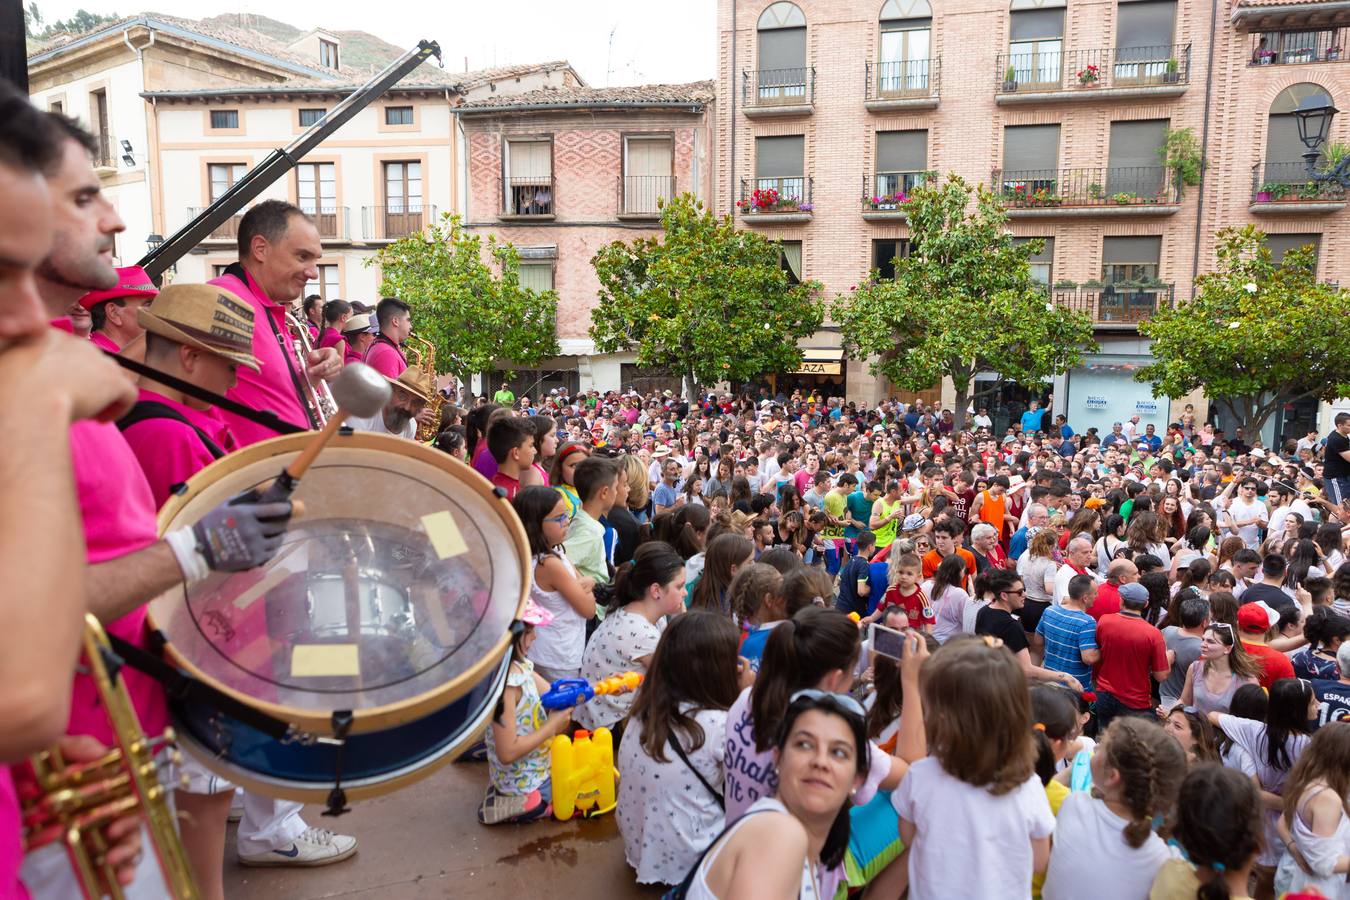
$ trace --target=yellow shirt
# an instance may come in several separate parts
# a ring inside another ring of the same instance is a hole
[[[1195,900],[1199,886],[1199,880],[1192,865],[1180,859],[1173,859],[1163,864],[1154,880],[1149,896],[1149,900]],[[1231,900],[1251,900],[1246,894],[1232,896]]]

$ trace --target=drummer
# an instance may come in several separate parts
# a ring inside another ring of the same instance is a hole
[[[396,379],[389,379],[394,388],[383,410],[370,418],[349,418],[346,423],[355,430],[394,435],[415,440],[418,425],[417,418],[430,401],[435,389],[430,377],[421,368],[407,368]]]
[[[342,327],[344,364],[363,361],[379,329],[371,320],[370,314],[360,313],[351,315]]]

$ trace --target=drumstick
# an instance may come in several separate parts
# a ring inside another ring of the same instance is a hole
[[[295,489],[300,479],[348,417],[368,418],[380,412],[390,397],[391,387],[388,380],[369,366],[361,363],[349,363],[329,386],[338,410],[320,431],[316,433],[302,452],[280,475],[274,488],[279,494],[273,494],[273,499],[283,499]]]

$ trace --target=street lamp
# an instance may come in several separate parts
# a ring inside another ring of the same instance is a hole
[[[1313,182],[1333,182],[1344,188],[1350,188],[1350,158],[1342,160],[1330,169],[1319,171],[1317,164],[1322,148],[1328,137],[1332,120],[1338,111],[1325,93],[1319,91],[1302,99],[1293,112],[1301,141],[1307,149],[1304,155],[1310,178]]]
[[[146,241],[148,248],[151,253],[155,252],[164,242],[163,236],[157,233],[152,233],[147,236]]]

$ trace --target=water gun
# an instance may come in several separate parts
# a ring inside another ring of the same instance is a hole
[[[555,816],[559,821],[568,821],[578,809],[585,818],[595,817],[613,810],[616,804],[616,789],[618,773],[614,766],[613,738],[609,729],[600,726],[593,733],[583,730],[576,731],[573,739],[560,735],[553,738],[550,747],[550,772],[552,788],[552,803]]]
[[[541,702],[544,708],[550,710],[567,709],[581,705],[598,695],[615,695],[635,691],[643,679],[642,673],[627,672],[610,676],[597,682],[593,685],[585,679],[577,678],[562,679],[552,682],[550,690],[541,697]]]

